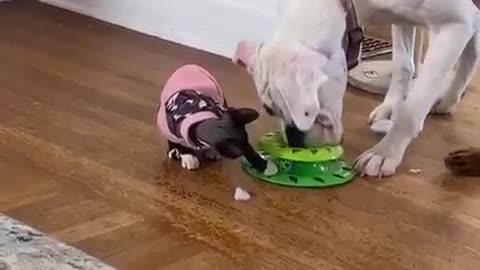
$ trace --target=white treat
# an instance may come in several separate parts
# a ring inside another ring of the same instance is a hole
[[[237,201],[249,201],[251,199],[251,195],[246,191],[239,187],[237,187],[235,188],[234,199]]]
[[[423,171],[420,169],[411,169],[410,168],[409,173],[414,174],[419,174]]]

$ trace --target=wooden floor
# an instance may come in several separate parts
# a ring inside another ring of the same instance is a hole
[[[353,269],[364,270],[389,269],[479,270],[480,261],[480,179],[452,178],[441,163],[448,151],[467,145],[480,144],[479,79],[453,117],[430,118],[423,134],[410,149],[407,159],[396,177],[383,181],[358,180],[344,187],[326,190],[299,190],[277,187],[253,181],[241,171],[238,162],[232,161],[215,164],[197,172],[187,172],[165,158],[165,143],[156,136],[154,125],[156,101],[163,82],[174,69],[182,64],[195,63],[203,65],[219,78],[232,105],[258,107],[253,86],[246,74],[227,60],[158,40],[40,4],[14,2],[0,4],[0,211],[25,222],[89,253],[121,269],[179,269],[249,269],[299,270],[308,269]],[[379,139],[368,131],[366,123],[368,114],[379,99],[353,91],[346,96],[345,115],[346,137],[345,147],[350,159],[374,144]],[[232,200],[232,183],[242,183],[255,190],[256,198],[248,203],[237,203]],[[268,117],[263,117],[250,128],[254,138],[275,127]],[[421,175],[409,175],[409,168],[421,168]]]

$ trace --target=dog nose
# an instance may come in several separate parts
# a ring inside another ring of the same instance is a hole
[[[285,128],[285,134],[287,141],[288,145],[292,147],[304,147],[305,143],[305,138],[306,134],[298,129],[295,125],[287,125]]]

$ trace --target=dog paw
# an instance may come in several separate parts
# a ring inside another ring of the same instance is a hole
[[[171,149],[168,153],[168,157],[171,159],[174,159],[179,160],[180,158],[180,153],[178,149],[174,148],[175,149]]]
[[[369,122],[370,124],[383,120],[390,120],[395,106],[395,103],[391,102],[384,102],[378,106],[373,110],[369,116]]]
[[[384,102],[373,110],[369,117],[370,130],[377,134],[387,134],[390,130],[392,128],[393,124],[392,116],[395,105],[395,103]]]
[[[444,115],[453,113],[459,101],[457,98],[448,97],[444,97],[435,104],[431,110],[431,114],[433,114]]]
[[[388,120],[384,119],[386,120],[380,120],[373,122],[370,126],[370,130],[375,133],[378,134],[386,134],[389,132],[393,125],[393,121],[392,120]]]
[[[396,154],[390,155],[385,153],[395,153],[395,151],[386,151],[379,146],[377,146],[360,155],[354,162],[354,167],[356,171],[360,173],[361,176],[375,177],[379,178],[386,177],[393,175],[400,164],[402,159],[402,155]]]
[[[212,148],[211,150],[207,150],[205,153],[205,157],[210,160],[215,161],[221,160],[222,158],[223,157],[214,150]]]
[[[199,168],[200,164],[200,163],[197,157],[193,155],[189,154],[183,154],[185,155],[180,155],[181,157],[181,164],[182,168],[189,170],[194,170]]]
[[[478,166],[480,163],[480,148],[470,148],[468,149],[464,149],[450,153],[444,160],[445,166],[453,173],[457,175],[472,176],[480,176],[480,167]]]

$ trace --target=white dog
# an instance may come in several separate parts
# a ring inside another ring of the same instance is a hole
[[[343,132],[342,122],[343,98],[346,90],[347,70],[345,53],[341,44],[346,30],[346,12],[353,5],[361,25],[372,24],[392,24],[394,72],[388,92],[383,102],[370,115],[371,123],[392,121],[391,127],[384,138],[375,146],[358,157],[355,164],[360,174],[375,177],[388,176],[394,174],[412,140],[419,135],[429,112],[450,113],[459,101],[472,77],[480,53],[480,11],[478,7],[480,0],[290,0],[285,15],[273,38],[263,44],[244,41],[239,44],[234,61],[245,64],[255,83],[260,99],[269,113],[281,119],[289,143],[296,144],[340,143]],[[414,68],[411,58],[414,26],[424,27],[429,33],[430,46],[427,51],[424,63],[417,78],[412,80]],[[455,68],[455,75],[451,83],[446,82],[447,75]]]

